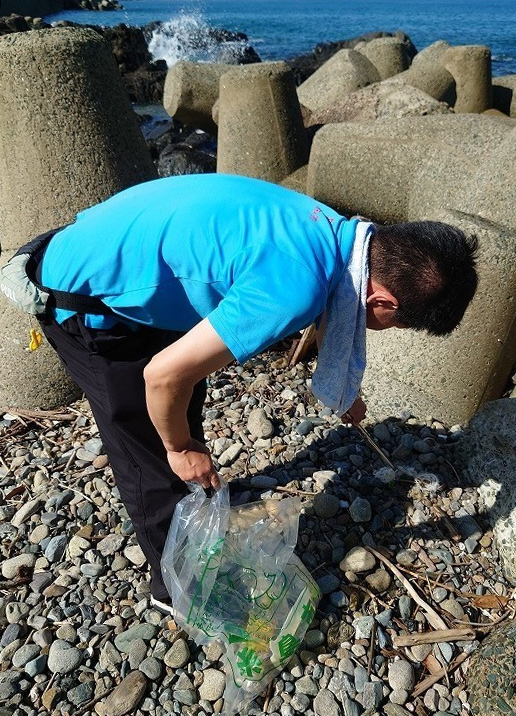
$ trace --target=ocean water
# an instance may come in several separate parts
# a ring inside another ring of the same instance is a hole
[[[371,31],[404,31],[419,50],[438,40],[444,40],[453,45],[482,44],[491,48],[493,75],[516,73],[516,0],[137,0],[121,0],[125,9],[111,12],[67,11],[46,16],[47,23],[63,19],[85,24],[142,26],[157,20],[165,24],[154,33],[149,46],[154,57],[166,59],[169,65],[180,59],[216,60],[216,47],[209,47],[200,53],[195,39],[210,27],[221,28],[245,33],[262,60],[287,59],[310,51],[319,43],[347,39]]]

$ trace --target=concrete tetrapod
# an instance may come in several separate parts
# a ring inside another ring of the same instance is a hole
[[[38,234],[71,221],[77,212],[127,187],[156,177],[156,173],[109,46],[94,30],[79,28],[62,28],[11,34],[0,38],[0,233],[4,253],[1,259],[4,264],[19,246]],[[13,309],[3,299],[0,304],[0,334],[2,338],[2,353],[0,359],[0,407],[50,407],[64,403],[78,395],[78,389],[61,370],[52,350],[46,343],[34,353],[27,353],[29,318]]]

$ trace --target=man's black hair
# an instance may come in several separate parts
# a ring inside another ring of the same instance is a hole
[[[468,236],[458,229],[441,222],[422,221],[390,225],[375,225],[370,251],[370,269],[372,277],[391,292],[400,303],[395,316],[396,321],[416,330],[425,330],[432,335],[441,336],[451,333],[459,324],[477,288],[476,257],[478,242],[475,236]]]

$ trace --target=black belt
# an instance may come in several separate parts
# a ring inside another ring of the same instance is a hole
[[[53,289],[42,285],[40,281],[41,277],[41,264],[47,246],[54,235],[66,227],[61,227],[38,236],[20,248],[16,254],[29,254],[30,258],[27,263],[26,270],[28,278],[42,291],[48,294],[47,307],[63,309],[82,314],[117,315],[99,297]]]

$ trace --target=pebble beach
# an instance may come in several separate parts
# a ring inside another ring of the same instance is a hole
[[[240,366],[234,364],[211,377],[205,414],[205,432],[221,472],[230,482],[236,505],[265,496],[280,500],[295,494],[303,498],[296,552],[320,586],[323,597],[299,651],[248,710],[251,715],[308,716],[441,716],[470,714],[465,678],[470,658],[494,625],[511,616],[512,589],[503,576],[489,531],[478,513],[478,489],[469,484],[455,454],[462,427],[447,428],[430,417],[425,424],[400,418],[365,426],[369,435],[393,465],[394,471],[355,427],[344,424],[310,395],[312,360],[289,366],[287,344]],[[224,671],[218,642],[198,648],[172,620],[150,607],[147,566],[122,503],[86,399],[60,410],[14,414],[0,411],[0,523],[1,545],[0,616],[0,716],[68,715],[81,716],[164,716],[170,714],[201,716],[223,712]]]

